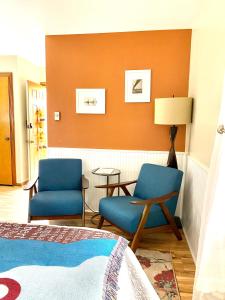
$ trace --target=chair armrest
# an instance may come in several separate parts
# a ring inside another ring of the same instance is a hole
[[[146,205],[159,204],[163,203],[168,200],[172,197],[179,194],[177,193],[179,192],[173,192],[166,194],[156,198],[149,199],[138,201],[132,201],[129,203],[136,205]]]
[[[99,185],[94,187],[99,188],[112,188],[123,187],[137,182],[137,180],[135,180],[131,181],[118,183],[107,184],[109,185],[105,184],[107,185]]]
[[[82,176],[82,189],[88,189],[89,187],[89,181],[83,174]]]
[[[28,190],[32,189],[35,185],[38,179],[38,177],[34,179],[29,181],[26,185],[23,186],[23,190]]]

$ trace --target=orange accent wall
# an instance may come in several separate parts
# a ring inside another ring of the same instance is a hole
[[[169,150],[169,126],[154,125],[154,99],[159,97],[182,96],[188,96],[188,85],[191,39],[191,30],[166,30],[164,31],[153,31],[118,33],[46,36],[46,61],[47,83],[48,113],[48,146],[53,147],[63,147],[86,148],[149,150]],[[133,69],[139,70],[146,69],[151,69],[151,103],[125,103],[125,81],[125,71]],[[106,88],[106,114],[101,115],[75,114],[75,88]],[[184,151],[185,141],[185,126],[179,126],[176,142],[176,151]],[[61,111],[61,121],[54,121],[54,111]]]

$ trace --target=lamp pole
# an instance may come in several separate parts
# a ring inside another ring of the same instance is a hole
[[[171,146],[169,152],[167,163],[167,166],[172,168],[176,168],[176,169],[178,168],[176,155],[175,151],[175,147],[174,145],[177,132],[178,129],[177,126],[174,125],[170,127],[170,138]]]

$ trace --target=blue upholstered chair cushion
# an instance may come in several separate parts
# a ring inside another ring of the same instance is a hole
[[[135,201],[142,200],[135,197],[125,196],[118,196],[114,197],[108,197],[101,199],[99,210],[101,215],[109,221],[116,225],[120,228],[130,233],[135,233],[137,229],[144,207],[145,206],[138,206],[128,203],[131,201]],[[146,227],[155,227],[167,224],[167,222],[162,212],[160,207],[157,205],[153,205],[145,226]]]
[[[38,191],[46,191],[67,190],[82,190],[82,161],[79,159],[44,159],[39,161],[39,172]]]
[[[179,191],[181,183],[183,172],[179,170],[171,168],[158,165],[151,164],[147,164],[147,163],[142,165],[134,192],[134,196],[143,199],[147,199],[160,196],[168,193],[172,191]]]
[[[82,192],[78,190],[58,190],[56,191],[45,191],[39,192],[34,196],[30,202],[30,216],[56,216],[73,215],[82,214],[83,208]]]
[[[131,204],[129,202],[137,200],[144,200],[164,195],[173,191],[179,191],[180,189],[183,173],[179,170],[152,164],[144,164],[141,169],[133,196],[106,197],[101,199],[99,206],[100,215],[113,223],[113,224],[130,233],[135,233],[137,229],[144,207]],[[149,228],[167,224],[166,220],[159,205],[152,205],[145,227]],[[164,204],[168,207],[171,214],[174,215],[176,208],[178,196],[174,196]]]

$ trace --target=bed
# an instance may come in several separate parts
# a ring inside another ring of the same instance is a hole
[[[98,300],[103,299],[108,300],[112,299],[127,300],[132,299],[149,300],[158,300],[159,298],[142,269],[134,254],[128,246],[127,240],[107,231],[86,228],[61,226],[54,226],[8,223],[0,223],[0,300],[7,300],[21,299],[28,300],[68,300],[72,299],[81,300]]]

